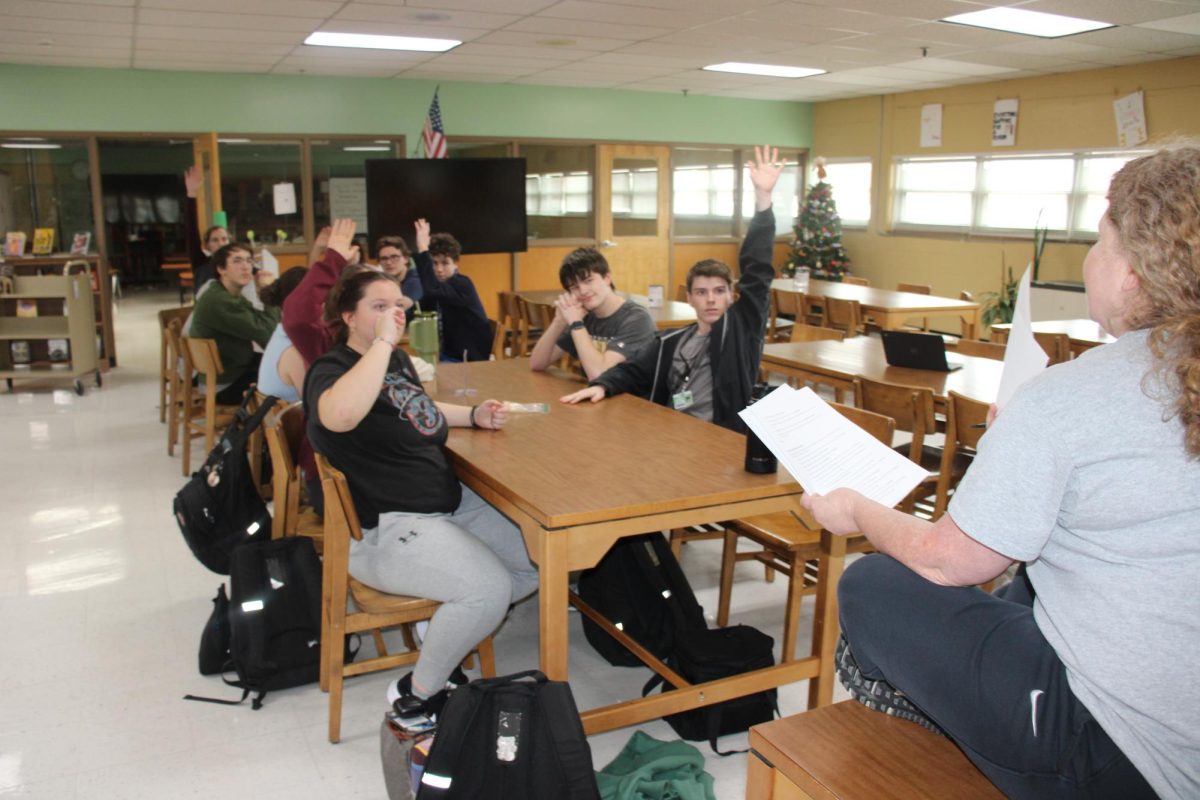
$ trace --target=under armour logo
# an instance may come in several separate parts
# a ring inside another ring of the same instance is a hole
[[[407,543],[412,540],[416,538],[420,533],[417,531],[410,530],[407,536],[401,535],[397,537],[400,543]]]

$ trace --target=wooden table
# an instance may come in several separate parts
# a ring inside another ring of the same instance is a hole
[[[993,402],[998,392],[1004,362],[985,358],[955,355],[965,366],[950,373],[888,366],[880,339],[867,336],[857,336],[841,342],[821,341],[768,344],[764,349],[762,364],[764,370],[832,386],[839,393],[853,390],[853,379],[857,374],[875,380],[914,386],[928,387],[933,390],[935,403],[943,412],[949,391],[953,391],[986,402]]]
[[[1032,329],[1038,333],[1064,333],[1068,335],[1072,357],[1077,357],[1087,350],[1097,346],[1115,341],[1099,324],[1089,319],[1070,319],[1066,320],[1041,321],[1032,323]],[[1011,329],[1011,324],[1006,323],[990,326],[995,329],[1007,331]]]
[[[643,295],[623,292],[616,292],[622,297],[633,301],[647,310],[659,330],[685,327],[696,322],[697,317],[694,309],[689,304],[676,301],[665,301],[662,307],[649,307],[649,298]],[[517,292],[529,302],[542,305],[552,305],[563,292],[552,290],[531,290]]]
[[[952,742],[912,723],[870,710],[850,700],[752,727],[748,735],[752,752],[748,758],[746,800],[832,800],[842,798],[861,800],[924,800],[928,798],[1000,798],[1004,797]]]
[[[557,399],[582,385],[560,372],[532,372],[523,359],[460,364],[438,364],[438,378],[428,389],[440,401],[474,404],[486,398],[550,405],[548,414],[514,413],[502,433],[453,428],[446,443],[460,479],[520,526],[531,557],[539,568],[539,664],[551,679],[568,679],[568,572],[595,565],[620,537],[799,508],[800,488],[783,469],[774,475],[754,475],[744,471],[745,437],[627,394],[595,404],[563,405]],[[647,663],[679,689],[588,711],[582,716],[587,733],[612,729],[808,678],[831,690],[832,670],[821,673],[821,652],[812,656],[703,685],[689,685],[659,662]],[[834,590],[844,557],[844,538],[828,536],[823,540],[823,594],[818,597],[817,615],[836,638]],[[462,389],[464,367],[474,396],[455,395]]]
[[[858,301],[864,312],[884,329],[901,329],[906,320],[915,317],[926,317],[951,315],[962,321],[967,338],[978,338],[977,332],[981,329],[981,308],[979,304],[950,298],[869,287],[812,279],[809,283],[808,296]],[[779,278],[772,282],[772,289],[790,292],[796,292],[792,278]]]

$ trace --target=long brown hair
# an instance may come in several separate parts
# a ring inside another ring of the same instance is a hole
[[[1200,457],[1200,142],[1181,143],[1129,162],[1115,174],[1110,186],[1108,217],[1116,229],[1119,241],[1141,286],[1134,306],[1128,311],[1126,322],[1131,329],[1149,329],[1150,348],[1155,360],[1154,374],[1174,393],[1169,417],[1178,416],[1185,428],[1185,445],[1189,456]]]

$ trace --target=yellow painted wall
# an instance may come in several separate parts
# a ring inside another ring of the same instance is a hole
[[[870,156],[874,161],[873,214],[868,231],[845,231],[843,240],[853,262],[852,271],[871,280],[873,286],[892,288],[900,281],[931,284],[936,295],[955,296],[964,288],[975,293],[999,289],[1002,257],[1019,274],[1032,255],[1031,239],[943,234],[890,232],[891,166],[895,157],[915,155],[1037,152],[1117,147],[1112,101],[1139,89],[1145,92],[1145,111],[1151,140],[1200,134],[1200,56],[1041,77],[974,84],[916,92],[819,103],[814,108],[813,156],[835,157]],[[1046,247],[1039,276],[1045,279],[1082,281],[1081,266],[1089,244],[1050,241]],[[1020,100],[1015,147],[991,146],[992,103],[1006,97]],[[922,149],[919,145],[920,106],[930,103],[943,104],[943,147]]]

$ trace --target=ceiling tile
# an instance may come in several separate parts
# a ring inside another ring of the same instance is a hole
[[[948,75],[991,75],[1012,71],[1006,67],[989,65],[985,63],[970,63],[953,59],[923,58],[894,64],[894,66],[921,71],[935,72]]]
[[[690,8],[680,10],[651,8],[640,5],[615,4],[585,0],[563,0],[537,14],[538,18],[558,18],[607,23],[638,28],[653,27],[668,29],[708,23],[729,15],[717,13],[695,11]]]
[[[488,83],[510,83],[514,76],[504,73],[488,71],[471,73],[466,72],[453,75],[453,80]],[[398,77],[414,80],[427,80],[436,81],[449,79],[447,74],[439,71],[419,70],[409,70],[399,74]],[[446,107],[443,103],[442,108],[444,121],[452,128],[452,118],[448,119],[446,115]]]
[[[1129,0],[1030,0],[1020,5],[1021,9],[1046,13],[1052,13],[1117,24],[1128,25],[1175,16],[1181,13],[1179,6],[1174,4],[1144,0],[1133,2]]]
[[[590,36],[566,37],[543,33],[514,31],[510,29],[490,33],[475,40],[478,44],[494,44],[528,48],[546,49],[556,51],[602,52],[619,49],[632,43],[626,39],[614,39]]]
[[[248,48],[244,41],[213,41],[204,43],[203,48],[195,48],[189,52],[194,53],[239,54],[251,50],[256,53],[266,54],[281,57],[291,53],[296,47],[291,44],[268,43],[262,42],[256,43],[253,48]],[[158,38],[139,35],[136,41],[136,51],[145,53],[158,52],[178,53],[180,49],[180,40]]]
[[[301,41],[306,34],[314,30],[320,21],[303,18],[265,15],[166,10],[161,9],[141,9],[138,14],[138,26],[175,26],[187,28],[194,27],[214,29],[229,29],[260,30],[296,33]]]
[[[54,34],[36,34],[18,37],[5,37],[2,44],[7,48],[16,47],[29,48],[28,52],[47,51],[51,53],[59,52],[65,55],[67,51],[102,52],[122,52],[127,56],[134,40],[129,36],[94,37],[87,34],[65,33]]]
[[[299,17],[315,19],[325,19],[337,12],[345,4],[340,0],[203,0],[203,12],[220,12],[243,14],[261,14],[286,17]],[[182,11],[196,11],[198,3],[194,0],[139,0],[138,4],[141,9],[172,9]]]
[[[627,42],[647,40],[670,33],[673,29],[647,26],[628,27],[618,24],[562,18],[538,17],[526,17],[508,26],[505,30],[582,37],[596,36],[623,40]]]
[[[36,0],[7,0],[0,5],[0,12],[5,20],[5,28],[9,19],[19,17],[84,21],[88,20],[117,23],[131,23],[134,18],[134,9],[130,7],[114,7],[65,2],[61,3]]]
[[[1143,22],[1138,27],[1192,35],[1200,35],[1200,12],[1186,15],[1162,19],[1150,22]]]
[[[183,42],[232,41],[246,42],[251,45],[261,42],[281,44],[298,44],[300,40],[294,32],[279,32],[267,30],[255,30],[200,28],[168,26],[138,25],[136,31],[138,37],[145,36],[152,38],[173,39]],[[187,47],[181,44],[181,50]]]
[[[1071,38],[1080,43],[1096,45],[1103,47],[1115,47],[1150,53],[1195,46],[1200,41],[1200,37],[1171,32],[1153,30],[1141,27],[1120,27],[1076,35]]]
[[[413,24],[427,26],[436,25],[489,30],[502,27],[522,18],[522,14],[503,14],[478,11],[463,11],[406,6],[394,6],[351,2],[329,19],[331,23],[351,21],[390,23],[396,25]]]
[[[104,68],[129,68],[131,59],[127,56],[101,55],[58,54],[54,55],[40,53],[9,52],[6,48],[0,47],[0,61],[5,63],[35,65]]]
[[[521,15],[532,14],[554,5],[557,0],[414,0],[413,5],[423,8],[439,10],[460,10],[489,12],[493,11]]]
[[[2,23],[6,38],[14,38],[10,35],[14,33],[31,34],[15,38],[42,38],[36,34],[52,35],[59,34],[69,34],[90,35],[98,38],[109,37],[132,38],[134,30],[132,23],[55,19],[42,19],[23,17],[6,17]]]

